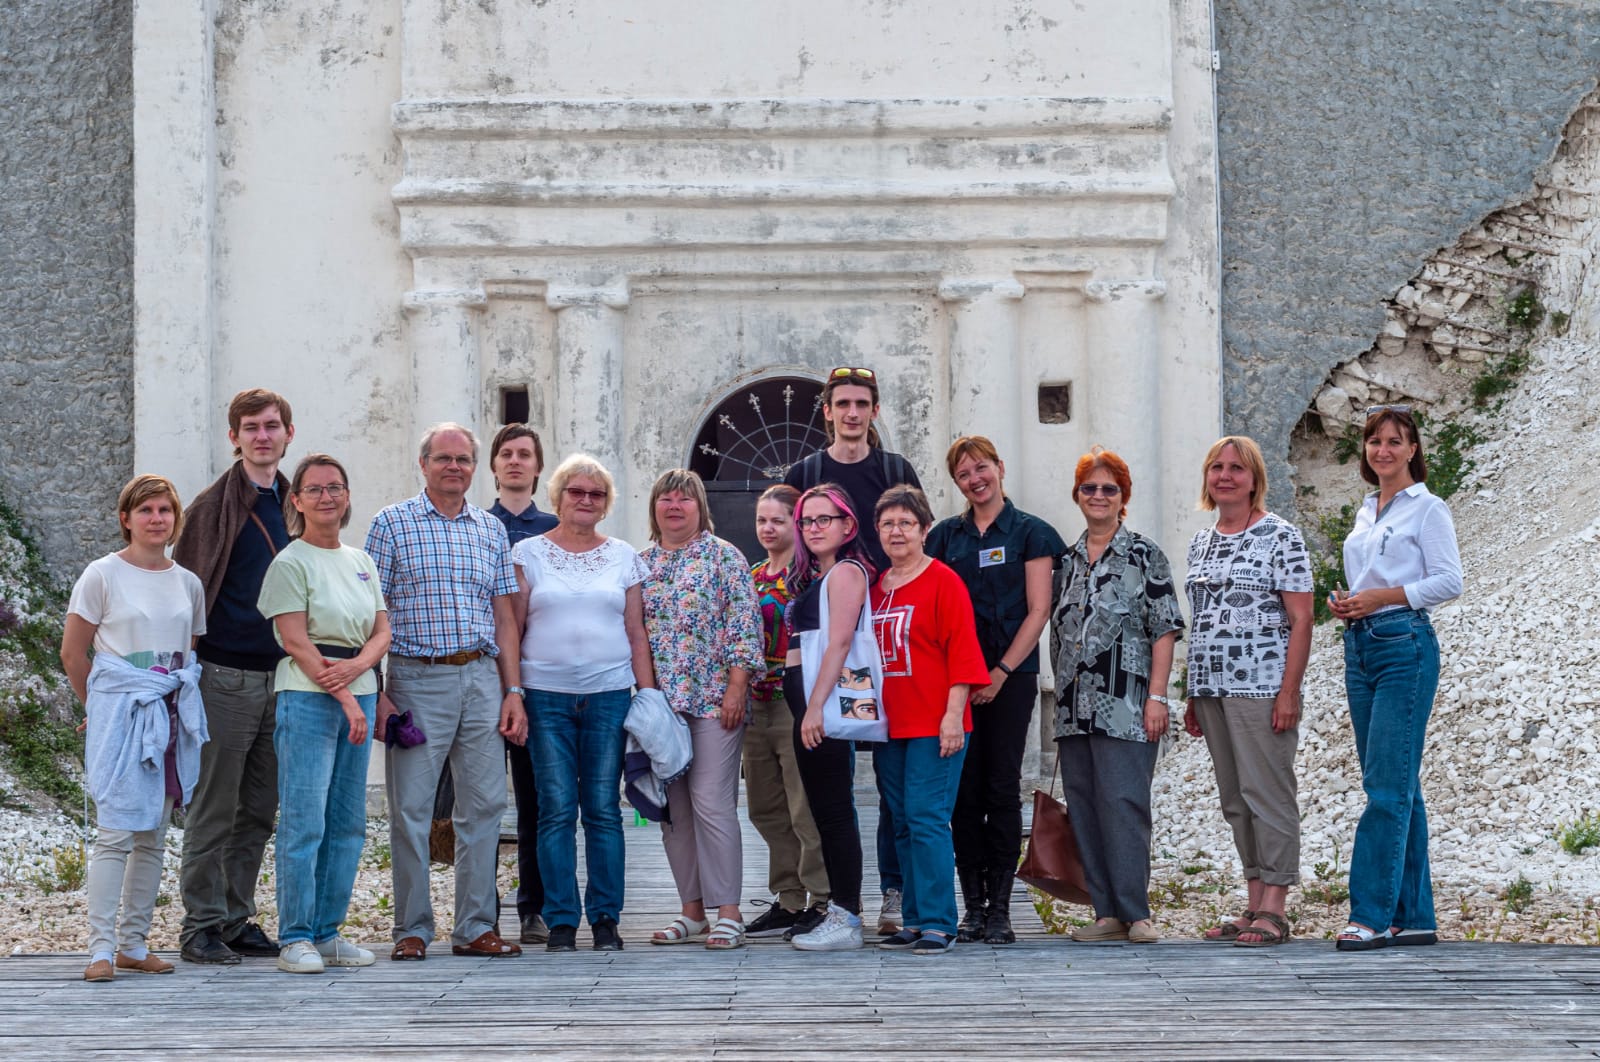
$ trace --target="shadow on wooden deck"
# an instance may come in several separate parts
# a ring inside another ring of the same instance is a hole
[[[172,977],[125,976],[108,985],[84,984],[82,955],[16,956],[0,962],[0,1059],[235,1057],[429,1058],[742,1059],[928,1058],[1011,1059],[1588,1059],[1600,1054],[1600,950],[1566,946],[1460,943],[1343,956],[1321,940],[1254,952],[1180,940],[1151,945],[1083,945],[1047,935],[1019,889],[1013,904],[1021,940],[1012,947],[962,946],[940,959],[876,951],[807,955],[779,942],[757,941],[734,953],[649,946],[648,934],[676,913],[677,903],[656,830],[629,826],[626,952],[548,955],[535,947],[516,960],[455,959],[439,941],[424,964],[394,964],[382,956],[373,967],[304,977],[279,973],[270,959],[217,968],[181,964]],[[765,897],[765,846],[746,826],[746,897]],[[876,914],[871,809],[862,807],[870,916]]]

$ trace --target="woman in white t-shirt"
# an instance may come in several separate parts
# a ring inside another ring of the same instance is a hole
[[[391,642],[386,607],[375,564],[364,551],[340,543],[339,532],[350,520],[349,483],[344,467],[332,456],[313,452],[301,460],[292,478],[285,520],[292,542],[276,555],[266,573],[258,599],[259,612],[273,622],[275,638],[287,653],[277,666],[274,744],[278,765],[279,812],[275,863],[280,945],[278,969],[292,973],[321,973],[327,968],[372,965],[375,954],[341,938],[338,931],[346,916],[365,837],[366,781],[378,688],[374,670]]]
[[[574,951],[580,914],[587,914],[595,950],[621,950],[618,926],[624,899],[624,844],[618,803],[631,687],[655,688],[655,676],[643,620],[642,584],[649,572],[630,544],[597,533],[596,526],[609,512],[616,492],[610,473],[594,458],[579,453],[564,460],[551,475],[547,491],[559,524],[544,535],[519,541],[511,552],[526,606],[521,665],[530,725],[529,742],[539,806],[538,860],[545,887],[544,919],[549,927],[548,952]],[[588,880],[581,911],[576,876],[576,823],[582,811]]]
[[[1212,445],[1204,460],[1200,509],[1216,511],[1216,525],[1194,535],[1188,551],[1186,586],[1193,616],[1188,651],[1186,732],[1204,738],[1213,761],[1221,804],[1244,869],[1248,899],[1244,914],[1207,931],[1204,939],[1250,948],[1281,944],[1290,936],[1285,911],[1288,888],[1299,880],[1300,824],[1294,768],[1303,680],[1312,634],[1312,567],[1299,529],[1266,510],[1267,472],[1259,446],[1246,436],[1227,436]]]
[[[1463,590],[1461,564],[1450,509],[1425,486],[1426,467],[1417,426],[1407,406],[1378,406],[1370,410],[1363,432],[1361,476],[1377,488],[1365,497],[1342,551],[1349,591],[1332,594],[1329,608],[1343,621],[1347,695],[1367,802],[1356,829],[1349,874],[1350,919],[1335,941],[1337,950],[1360,951],[1393,945],[1426,945],[1438,942],[1428,854],[1428,829],[1420,776],[1421,757],[1439,677],[1441,653],[1428,611],[1455,599]]]
[[[87,982],[110,982],[118,971],[152,974],[172,973],[174,967],[148,951],[147,940],[161,875],[166,831],[172,808],[188,801],[198,774],[199,748],[208,738],[197,686],[199,668],[192,656],[194,641],[205,632],[205,595],[197,576],[166,558],[165,551],[182,527],[182,507],[173,484],[162,476],[139,475],[123,487],[118,500],[118,516],[126,548],[92,562],[75,583],[69,602],[60,656],[70,684],[86,709],[85,783],[96,802],[97,836],[87,875],[90,962],[83,976]],[[152,748],[165,750],[158,763],[150,753]]]

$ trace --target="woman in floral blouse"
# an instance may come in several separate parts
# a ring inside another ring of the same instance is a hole
[[[651,542],[641,555],[651,571],[645,587],[645,620],[658,683],[673,710],[688,718],[694,757],[688,773],[667,788],[669,822],[662,822],[664,844],[682,904],[682,915],[652,937],[653,944],[701,942],[710,949],[733,949],[745,943],[745,928],[738,905],[742,882],[742,852],[737,800],[740,757],[751,681],[765,674],[761,619],[747,565],[737,548],[714,535],[703,483],[694,472],[675,468],[657,479],[650,497]],[[717,908],[715,923],[708,926],[707,908]]]
[[[1160,739],[1168,728],[1170,703],[1166,694],[1175,642],[1184,627],[1169,562],[1156,543],[1123,525],[1132,486],[1128,466],[1117,454],[1097,448],[1078,459],[1074,495],[1087,523],[1086,530],[1063,560],[1063,583],[1052,621],[1057,691],[1055,728],[1067,801],[1097,921],[1072,931],[1073,940],[1152,942],[1160,938],[1149,920],[1148,894],[1151,828],[1150,792]]]

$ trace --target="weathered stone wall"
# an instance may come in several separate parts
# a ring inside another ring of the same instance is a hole
[[[117,541],[112,512],[117,490],[132,472],[132,159],[131,5],[100,0],[9,0],[0,31],[0,169],[5,187],[0,199],[0,430],[0,490],[24,515],[58,578],[70,576],[82,563]]]
[[[1272,504],[1286,513],[1294,508],[1286,458],[1290,433],[1332,367],[1369,349],[1384,323],[1383,301],[1406,283],[1429,253],[1452,242],[1493,208],[1526,196],[1537,170],[1551,158],[1568,115],[1600,75],[1600,5],[1552,0],[1350,0],[1336,5],[1310,0],[1215,0],[1216,38],[1222,61],[1217,83],[1222,227],[1222,313],[1226,428],[1258,437],[1271,460]]]

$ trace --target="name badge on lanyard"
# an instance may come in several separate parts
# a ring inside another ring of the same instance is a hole
[[[1006,560],[1006,552],[1005,547],[998,547],[980,551],[978,555],[979,567],[981,569],[1004,564]]]

